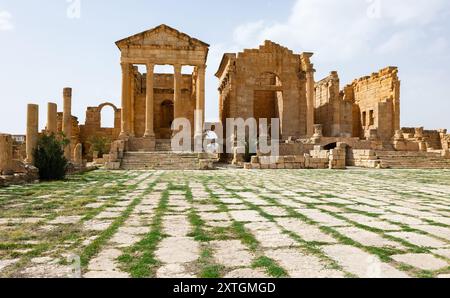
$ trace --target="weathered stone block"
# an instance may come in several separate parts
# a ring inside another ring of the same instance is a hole
[[[254,164],[259,164],[259,157],[257,156],[252,156],[251,159],[251,163]]]

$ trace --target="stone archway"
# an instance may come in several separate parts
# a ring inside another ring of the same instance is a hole
[[[324,146],[324,150],[331,150],[336,148],[337,146],[337,142],[332,142],[334,143],[330,143]]]
[[[110,107],[113,109],[114,113],[113,125],[112,128],[114,128],[118,129],[120,123],[117,122],[119,121],[116,121],[117,116],[119,112],[119,109],[113,104],[109,102],[105,102],[97,107],[97,111],[99,115],[100,127],[103,128],[107,128],[102,125],[104,119],[102,117],[102,113],[104,108],[106,107]]]

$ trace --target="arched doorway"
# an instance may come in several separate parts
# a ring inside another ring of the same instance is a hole
[[[329,144],[325,146],[324,145],[324,150],[331,150],[336,148],[337,146],[337,142],[334,142]]]
[[[170,139],[172,134],[171,129],[172,124],[174,120],[174,105],[173,101],[170,100],[166,100],[161,103],[160,123],[161,125],[160,130],[161,138],[164,139]]]

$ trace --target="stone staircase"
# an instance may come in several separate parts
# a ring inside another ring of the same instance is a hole
[[[197,153],[187,153],[165,152],[159,151],[161,152],[127,152],[125,153],[121,163],[121,169],[126,170],[198,170],[200,160]]]
[[[168,140],[164,139],[159,139],[157,140],[156,141],[156,151],[161,152],[168,152],[172,151],[171,145],[171,141],[169,138]]]
[[[399,169],[450,169],[450,159],[442,157],[439,153],[424,152],[384,151],[376,151],[376,156],[381,162],[382,166],[386,168]]]

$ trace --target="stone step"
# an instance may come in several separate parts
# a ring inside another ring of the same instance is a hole
[[[172,147],[171,146],[171,140],[156,140],[156,151],[163,152],[171,151]]]
[[[440,157],[440,153],[428,152],[422,152],[394,151],[375,151],[376,155],[380,157]]]
[[[450,168],[450,159],[443,158],[439,153],[431,152],[422,152],[388,151],[375,151],[376,155],[378,159],[382,161],[382,163],[385,167],[397,169],[445,169]]]
[[[126,152],[121,164],[121,168],[127,170],[151,169],[158,170],[197,170],[199,167],[199,161],[198,154],[194,153],[189,153],[165,151],[160,151],[156,152]]]

